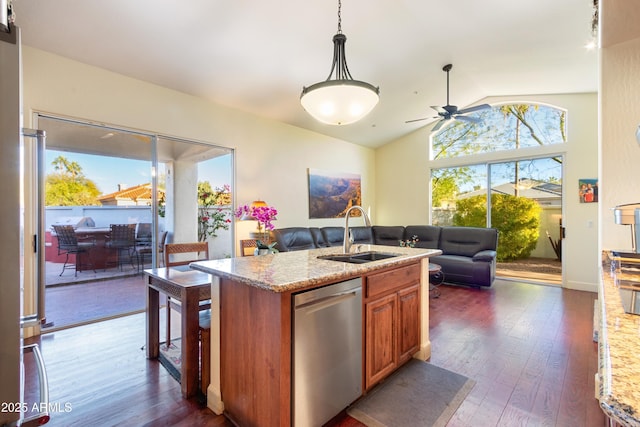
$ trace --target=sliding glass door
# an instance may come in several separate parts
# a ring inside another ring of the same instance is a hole
[[[224,225],[205,237],[210,242],[212,258],[232,255],[231,228],[225,219],[230,218],[233,158],[233,150],[200,142],[183,140],[78,120],[38,114],[37,127],[47,133],[47,140],[42,173],[45,178],[42,204],[44,212],[45,248],[36,265],[45,272],[45,331],[145,310],[145,296],[144,269],[162,265],[162,244],[172,241],[179,242],[197,241],[199,224],[214,208],[223,212]],[[216,199],[217,204],[203,214],[199,207],[199,182],[205,179],[210,186],[224,188],[227,196]],[[73,227],[81,251],[61,244],[53,225],[67,225]],[[113,225],[125,225],[132,230],[132,241],[123,247],[117,247],[111,240],[111,230]]]
[[[526,158],[501,162],[432,169],[431,205],[432,225],[449,225],[497,228],[500,232],[498,258],[498,276],[543,281],[549,283],[561,283],[562,229],[562,155],[542,158]]]

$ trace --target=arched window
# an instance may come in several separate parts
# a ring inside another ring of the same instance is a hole
[[[566,143],[566,111],[549,106],[536,104],[506,104],[491,107],[491,109],[470,114],[466,117],[477,118],[477,122],[453,120],[439,132],[432,136],[431,151],[431,160],[452,158],[482,153],[486,153],[556,144]]]

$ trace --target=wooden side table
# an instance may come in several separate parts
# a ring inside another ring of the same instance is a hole
[[[181,356],[182,360],[180,378],[182,395],[186,398],[194,396],[200,387],[198,379],[199,375],[199,301],[211,299],[211,276],[204,272],[193,270],[186,266],[178,267],[151,269],[143,271],[147,278],[146,344],[147,358],[152,359],[159,358],[159,294],[163,293],[180,301],[182,305],[181,312]]]

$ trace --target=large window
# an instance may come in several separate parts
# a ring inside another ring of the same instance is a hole
[[[505,261],[530,257],[560,259],[560,252],[550,242],[558,242],[561,237],[562,182],[563,168],[562,143],[566,142],[566,111],[548,106],[529,104],[500,105],[475,114],[480,122],[454,121],[432,137],[431,152],[431,223],[435,225],[453,225],[497,228],[501,234],[497,259]]]

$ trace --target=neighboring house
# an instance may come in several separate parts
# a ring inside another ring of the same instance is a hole
[[[534,200],[538,202],[541,206],[561,206],[562,196],[562,185],[560,184],[540,181],[532,179],[521,179],[517,185],[513,182],[508,182],[492,187],[492,193],[515,195],[516,187],[518,191],[518,196]],[[464,199],[474,196],[486,194],[486,189],[481,189],[469,192],[458,195],[458,199]]]
[[[133,187],[127,188],[120,184],[118,191],[98,197],[98,201],[100,201],[103,206],[150,206],[152,202],[152,196],[151,183],[141,184]],[[158,199],[161,199],[164,194],[164,191],[158,189]]]

